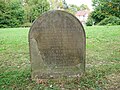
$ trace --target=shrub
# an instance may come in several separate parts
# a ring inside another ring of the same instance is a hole
[[[87,26],[92,26],[93,24],[93,19],[92,18],[88,18],[87,22],[86,23]]]
[[[24,27],[30,27],[32,24],[28,22],[26,23],[25,23],[21,26]]]
[[[119,18],[115,16],[111,16],[110,17],[103,19],[100,23],[99,21],[98,25],[120,25],[120,18]]]

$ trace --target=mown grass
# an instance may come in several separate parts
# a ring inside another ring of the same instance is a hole
[[[31,67],[29,57],[29,53],[28,36],[29,28],[12,28],[0,29],[0,89],[3,90],[19,90],[17,89],[24,90],[62,90],[60,89],[69,90],[104,90],[102,89],[111,90],[119,90],[120,88],[120,83],[119,85],[120,79],[120,30],[120,26],[95,26],[91,27],[86,27],[85,26],[87,43],[86,48],[87,48],[86,53],[86,72],[83,78],[76,78],[71,81],[67,80],[55,81],[49,80],[45,83],[39,84],[31,80]]]

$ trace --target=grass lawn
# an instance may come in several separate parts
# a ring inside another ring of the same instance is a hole
[[[87,43],[86,48],[87,48],[86,53],[86,72],[84,76],[85,77],[75,79],[71,81],[65,80],[57,82],[50,80],[49,79],[47,83],[42,84],[38,84],[33,81],[31,81],[31,68],[29,54],[28,36],[29,28],[10,28],[0,29],[0,90],[61,90],[61,88],[64,88],[64,90],[104,90],[102,89],[111,90],[120,90],[120,26],[94,26],[92,27],[86,27],[85,26]]]

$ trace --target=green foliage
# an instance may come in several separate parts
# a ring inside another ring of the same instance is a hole
[[[38,16],[47,11],[50,9],[50,5],[49,4],[47,1],[48,0],[28,0],[28,3],[25,3],[29,6],[25,8],[30,8],[28,10],[30,11],[26,11],[26,15],[27,19],[30,19],[28,21],[32,23]],[[24,4],[24,6],[25,6],[25,5]],[[28,12],[28,13],[27,14],[27,12]]]
[[[79,8],[81,9],[79,10],[89,10],[88,6],[84,4],[83,4],[82,5],[81,4]]]
[[[99,21],[98,25],[120,25],[120,18],[114,16],[110,16],[110,17],[103,19],[100,23]]]
[[[10,14],[8,5],[6,5],[8,4],[3,1],[5,0],[0,0],[0,27],[7,27],[10,22],[11,21],[7,21],[10,19],[9,13]]]
[[[94,22],[92,18],[88,18],[87,22],[86,23],[87,26],[91,26],[95,23]]]
[[[115,16],[120,18],[120,13],[119,15],[120,11],[120,1],[118,0],[93,0],[93,5],[95,8],[95,10],[98,10],[102,12],[100,13],[105,13],[106,15],[110,15]]]
[[[79,7],[73,4],[70,4],[66,10],[68,12],[74,14],[79,10]]]
[[[79,11],[80,9],[80,7],[76,5],[72,4],[71,5],[70,3],[69,8],[71,8],[76,11]]]
[[[73,4],[69,4],[67,9],[65,10],[67,11],[73,14],[74,14],[78,11],[83,10],[89,10],[88,6],[83,4],[79,6]]]
[[[6,2],[3,0],[1,0],[0,3],[0,28],[3,27],[17,27],[21,25],[22,23],[23,25],[24,17],[24,11],[23,11],[21,3],[20,4],[19,0],[12,0],[8,2]]]
[[[64,9],[62,8],[67,8],[67,5],[65,0],[49,0],[51,7],[50,6],[51,10],[56,9],[60,9],[58,8]]]
[[[50,4],[50,8],[51,10],[64,9],[68,9],[68,6],[65,0],[48,0]]]
[[[25,23],[22,25],[20,26],[25,27],[29,27],[33,24],[28,22],[26,23]]]
[[[95,10],[95,12],[94,10],[91,14],[91,17],[90,18],[94,19],[95,23],[96,24],[97,24],[107,16],[105,14],[100,12],[100,11]]]
[[[95,21],[95,24],[97,24],[102,20],[108,17],[109,16],[115,16],[119,18],[120,18],[120,13],[119,15],[120,11],[120,1],[118,0],[92,0],[93,2],[94,11],[93,12],[91,16]]]
[[[50,7],[48,2],[46,1],[48,0],[24,0],[24,2],[21,2],[21,0],[0,0],[0,28],[11,27],[18,27],[22,25],[24,25],[24,23],[31,23],[40,15],[45,12],[49,10]]]

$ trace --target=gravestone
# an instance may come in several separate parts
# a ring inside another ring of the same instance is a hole
[[[44,14],[37,19],[33,24],[30,29],[29,34],[29,39],[30,55],[32,71],[32,79],[47,79],[51,78],[68,77],[72,77],[79,76],[84,73],[85,69],[85,53],[86,41],[85,32],[80,22],[76,17],[71,14],[64,11],[56,10],[52,11],[50,11]]]

